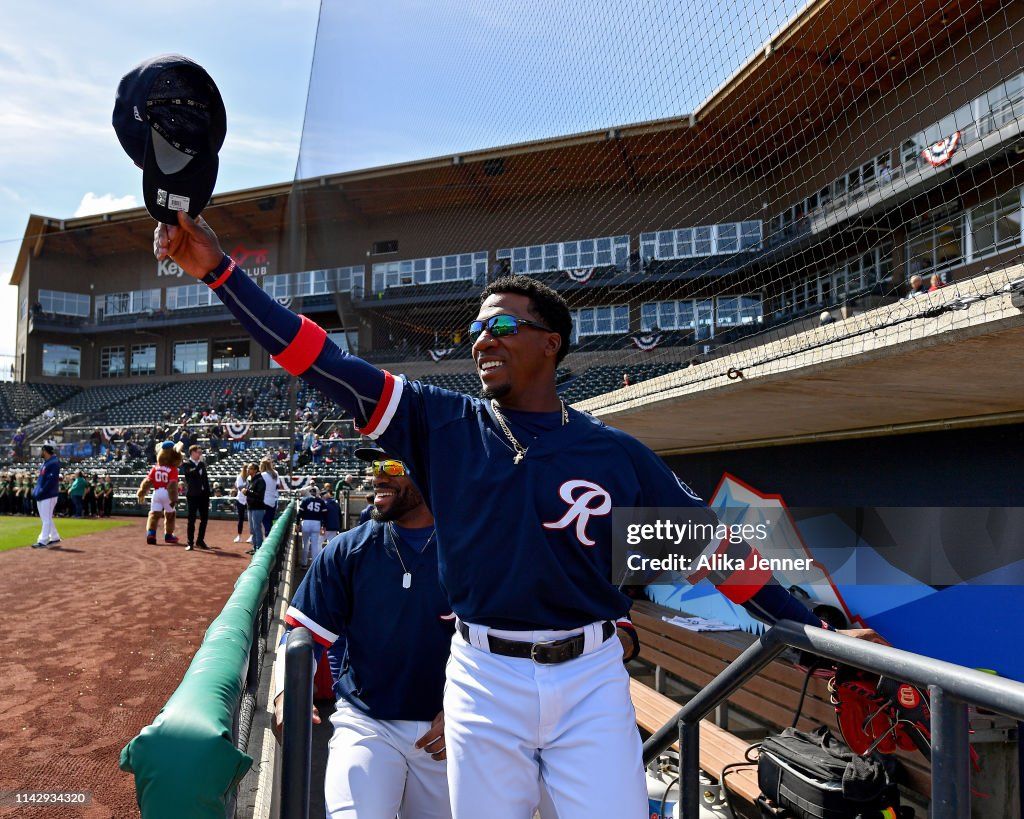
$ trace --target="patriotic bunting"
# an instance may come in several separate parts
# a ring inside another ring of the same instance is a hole
[[[106,426],[101,427],[101,432],[105,440],[109,441],[118,430],[118,427]]]
[[[288,478],[288,483],[291,489],[298,490],[305,488],[310,482],[311,478],[308,476],[294,476],[294,475]]]
[[[636,348],[642,351],[649,351],[655,349],[660,343],[663,336],[659,333],[651,333],[632,336],[631,339]]]
[[[449,348],[444,348],[430,349],[429,354],[434,362],[438,362],[446,358],[455,350],[454,346]]]
[[[249,433],[251,426],[249,422],[245,421],[233,421],[225,424],[225,430],[229,439],[234,440],[239,440],[245,438]]]
[[[568,277],[573,281],[579,283],[585,283],[589,281],[595,272],[595,267],[590,267],[588,268],[580,268],[566,269],[565,272]]]
[[[951,158],[959,144],[961,135],[959,131],[954,131],[953,134],[946,138],[938,141],[929,146],[922,151],[922,157],[933,167],[938,167],[948,162]]]
[[[291,308],[293,300],[291,296],[283,296],[281,297],[276,297],[275,301],[280,304],[286,308]]]

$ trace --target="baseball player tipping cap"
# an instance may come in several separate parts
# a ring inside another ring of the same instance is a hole
[[[121,145],[136,165],[143,169],[143,195],[148,212],[160,222],[177,225],[177,211],[185,211],[192,217],[197,217],[211,198],[218,171],[218,154],[226,134],[226,114],[220,93],[207,72],[196,63],[180,55],[168,54],[145,60],[125,75],[119,85],[112,118],[112,123]]]

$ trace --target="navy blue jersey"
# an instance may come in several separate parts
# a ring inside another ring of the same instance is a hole
[[[392,532],[387,524],[371,522],[334,537],[315,560],[296,592],[285,617],[288,627],[307,626],[319,646],[328,648],[341,638],[346,642],[335,687],[336,695],[377,719],[432,720],[441,709],[445,672],[455,622],[438,581],[436,539],[427,542],[423,532],[409,529],[407,541],[398,527]],[[403,588],[403,563],[412,577],[409,588]]]
[[[374,509],[373,504],[369,504],[361,510],[359,514],[359,523],[361,524],[366,522],[370,520]]]
[[[61,465],[57,456],[53,455],[44,462],[39,471],[36,484],[31,496],[38,501],[56,497],[59,493],[59,478]]]
[[[316,520],[322,522],[326,519],[327,511],[327,506],[326,501],[318,497],[306,497],[300,502],[299,509],[299,518],[302,520]]]
[[[341,510],[337,501],[331,497],[324,499],[326,508],[324,522],[324,528],[328,531],[340,531],[341,527]]]
[[[466,621],[506,629],[570,629],[601,619],[615,620],[627,612],[630,602],[611,581],[611,511],[614,506],[693,507],[693,523],[703,514],[712,522],[714,516],[647,446],[585,414],[569,409],[569,424],[550,428],[549,414],[517,413],[510,421],[529,437],[528,452],[521,465],[512,464],[515,452],[494,419],[489,405],[475,398],[396,377],[338,348],[317,324],[282,307],[227,259],[203,279],[280,366],[320,389],[354,416],[361,431],[407,462],[436,519],[440,577],[455,612]],[[769,573],[743,568],[729,576],[711,578],[718,589],[768,622],[798,610],[806,622],[820,622],[786,592],[761,594],[773,581]],[[756,566],[756,552],[744,544],[733,557],[750,557],[749,566]]]

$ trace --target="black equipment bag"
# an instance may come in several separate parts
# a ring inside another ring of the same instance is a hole
[[[788,728],[778,735],[768,736],[761,745],[758,763],[758,781],[763,797],[759,802],[763,816],[806,819],[887,819],[900,816],[899,794],[891,772],[877,755],[863,757],[855,754],[824,725],[811,734]]]

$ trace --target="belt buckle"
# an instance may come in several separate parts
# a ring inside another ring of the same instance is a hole
[[[556,640],[554,641],[545,641],[532,643],[530,650],[530,659],[537,664],[556,664],[551,662],[547,662],[537,657],[537,650],[540,648],[549,648],[555,646],[560,642]]]

